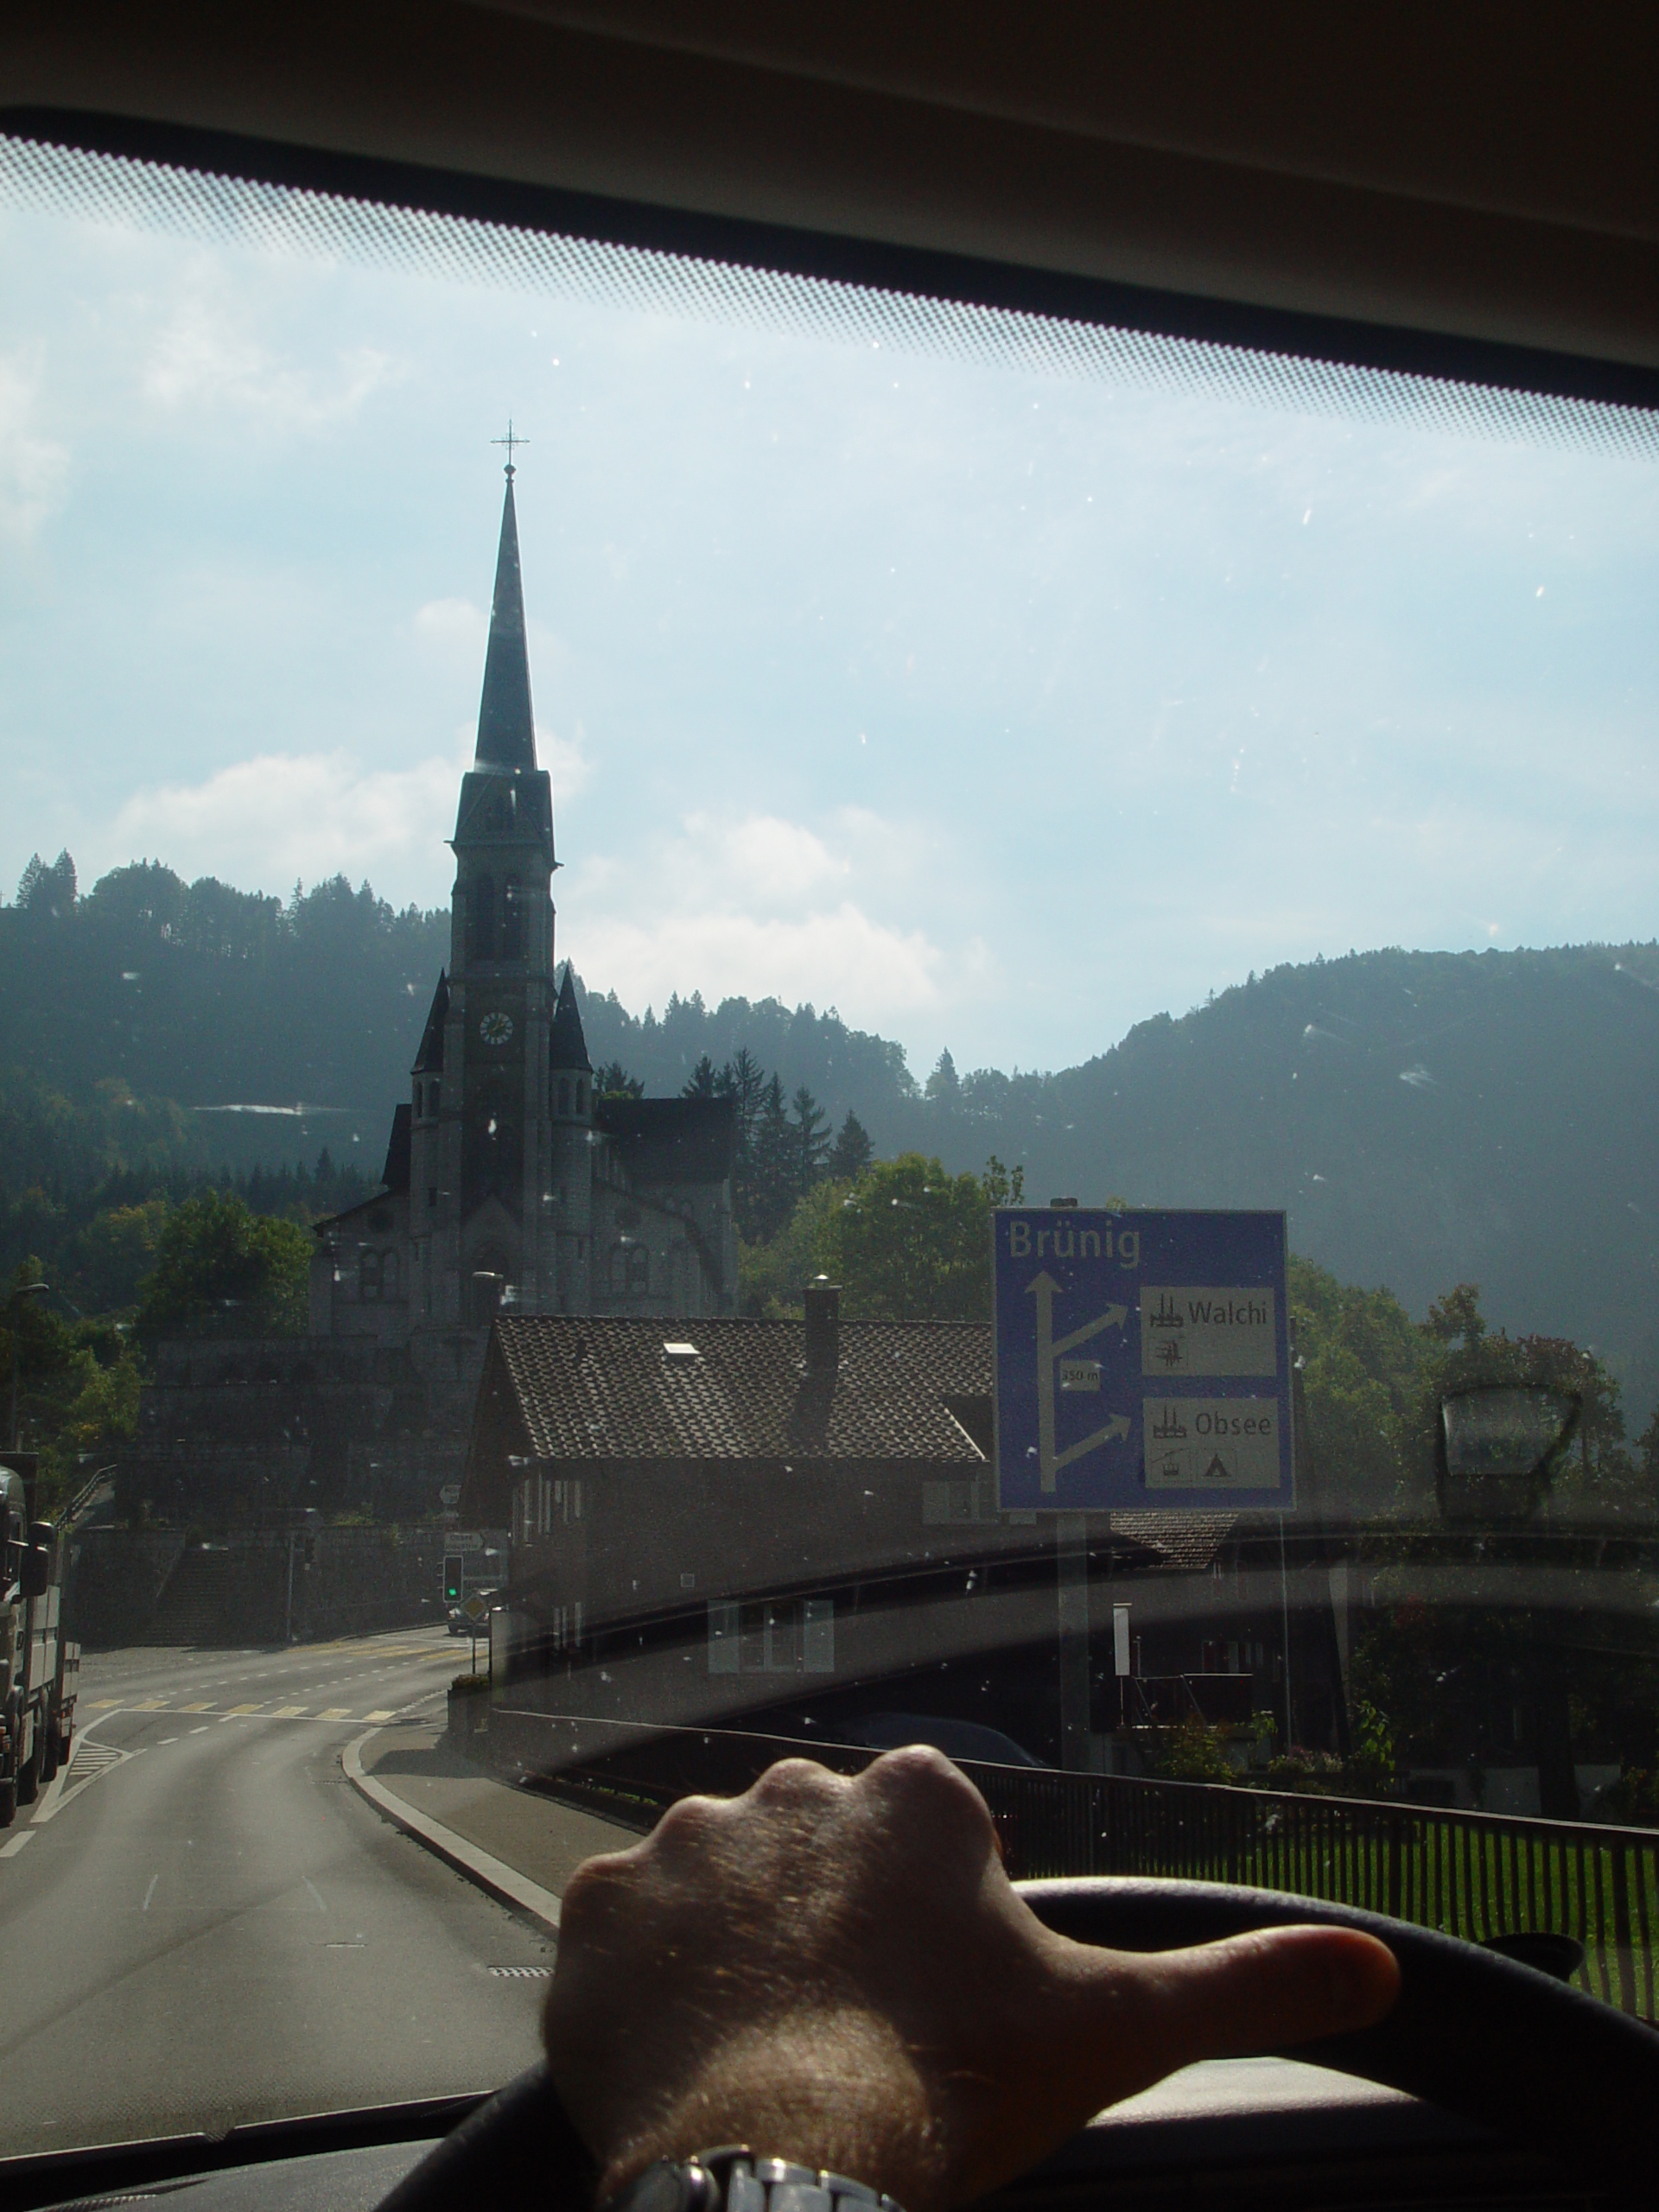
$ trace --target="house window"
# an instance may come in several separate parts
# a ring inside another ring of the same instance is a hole
[[[393,1250],[384,1254],[380,1262],[381,1284],[380,1295],[385,1300],[395,1300],[400,1296],[400,1266],[398,1254]]]
[[[650,1288],[650,1253],[645,1246],[635,1246],[629,1250],[627,1257],[627,1291],[630,1295],[647,1295]]]
[[[381,1261],[378,1253],[365,1251],[359,1254],[359,1294],[360,1302],[377,1302],[382,1296]]]

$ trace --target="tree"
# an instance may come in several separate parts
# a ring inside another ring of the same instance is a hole
[[[795,1118],[793,1126],[795,1198],[803,1195],[823,1177],[831,1145],[827,1119],[807,1085],[803,1084],[796,1090],[792,1102]]]
[[[849,1108],[825,1162],[827,1175],[833,1180],[852,1180],[869,1166],[874,1156],[874,1147],[869,1135],[855,1113]]]
[[[1389,1290],[1365,1291],[1345,1284],[1313,1262],[1292,1255],[1289,1264],[1290,1329],[1295,1352],[1300,1361],[1311,1460],[1327,1504],[1350,1513],[1375,1514],[1394,1510],[1409,1476],[1404,1452],[1405,1432],[1415,1404],[1426,1351],[1423,1336]]]
[[[615,1059],[596,1070],[594,1078],[594,1095],[597,1100],[610,1097],[637,1098],[643,1096],[645,1087],[643,1082],[630,1076],[620,1062]]]
[[[938,1160],[909,1154],[868,1167],[826,1216],[817,1252],[820,1269],[842,1283],[845,1311],[849,1318],[979,1320],[988,1318],[990,1289],[990,1217],[1001,1168],[982,1176],[947,1174]]]
[[[925,1086],[925,1095],[929,1102],[939,1106],[948,1112],[955,1110],[960,1103],[961,1086],[952,1056],[947,1048],[941,1051],[938,1059]]]
[[[772,1238],[788,1218],[797,1197],[795,1134],[790,1122],[787,1101],[780,1077],[774,1073],[764,1088],[752,1130],[746,1191],[740,1189],[740,1227],[752,1243]]]
[[[700,1057],[682,1090],[682,1096],[688,1098],[710,1097],[718,1095],[719,1076],[709,1056],[705,1053]]]
[[[16,903],[19,908],[39,918],[56,919],[73,912],[77,899],[77,876],[74,862],[66,848],[48,868],[35,852],[26,865],[19,883]]]
[[[171,1212],[160,1239],[156,1269],[144,1284],[136,1325],[141,1340],[149,1343],[169,1335],[253,1337],[304,1333],[308,1317],[307,1278],[314,1240],[298,1224],[253,1214],[241,1199],[226,1190],[212,1190],[186,1200]]]

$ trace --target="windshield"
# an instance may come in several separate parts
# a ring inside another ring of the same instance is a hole
[[[531,2062],[565,1879],[690,1789],[734,1789],[803,1743],[848,1770],[894,1743],[933,1742],[984,1789],[1014,1873],[1182,1872],[1336,1897],[1501,1945],[1651,2019],[1659,1881],[1657,943],[1658,480],[1634,417],[1516,406],[1179,348],[927,319],[837,288],[696,285],[647,256],[498,265],[462,224],[392,251],[283,229],[277,194],[118,222],[137,165],[87,163],[53,206],[15,162],[0,222],[0,1464],[7,1548],[0,1800],[7,2155],[487,2089]]]

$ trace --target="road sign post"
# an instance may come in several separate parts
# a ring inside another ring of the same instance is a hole
[[[1284,1217],[1281,1213],[1111,1212],[1069,1207],[1000,1210],[993,1216],[995,1443],[999,1509],[1055,1515],[1061,1766],[1076,1770],[1092,1765],[1087,1516],[1090,1511],[1212,1510],[1215,1503],[1285,1513],[1294,1506]],[[1113,1606],[1114,1653],[1121,1723],[1128,1612]]]

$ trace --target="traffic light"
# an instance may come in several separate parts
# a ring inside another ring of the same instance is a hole
[[[460,1554],[448,1554],[445,1557],[443,1569],[443,1586],[444,1601],[446,1605],[459,1605],[462,1595],[463,1560]]]

